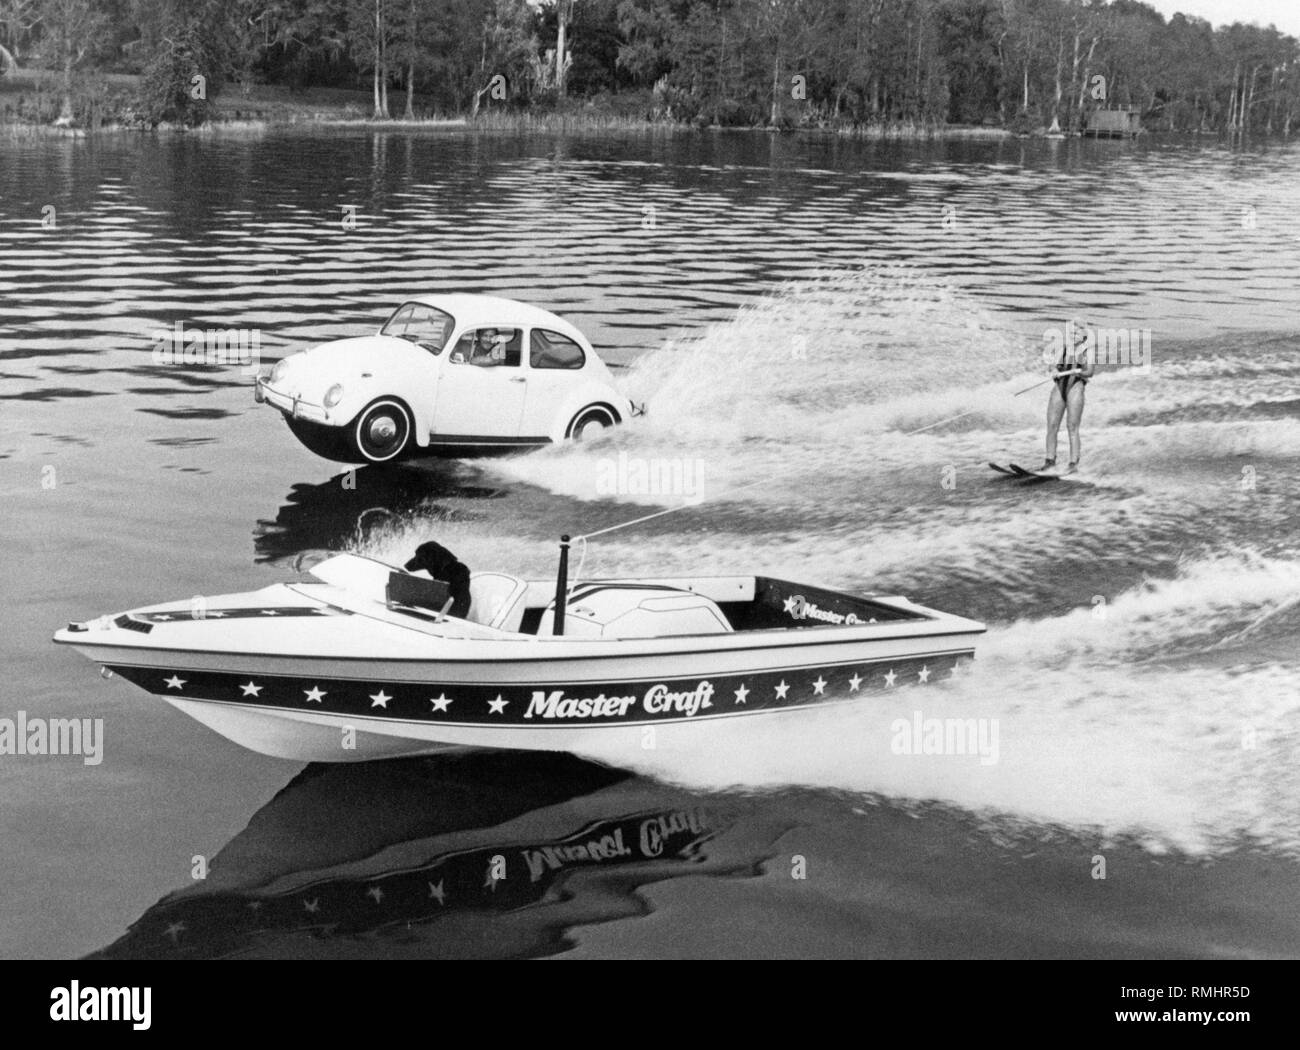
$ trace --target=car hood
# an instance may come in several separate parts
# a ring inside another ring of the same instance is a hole
[[[332,341],[288,357],[284,375],[275,387],[285,393],[310,399],[321,394],[331,385],[365,377],[378,377],[389,371],[427,362],[429,355],[426,351],[405,340],[381,335],[373,335]]]
[[[372,335],[338,340],[322,344],[304,352],[294,362],[295,366],[308,365],[311,372],[328,373],[337,381],[392,365],[405,365],[427,359],[427,351],[403,339],[381,335]]]

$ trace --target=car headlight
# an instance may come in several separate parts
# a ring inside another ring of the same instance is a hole
[[[334,407],[342,400],[344,391],[342,384],[334,384],[325,393],[323,402],[326,408],[330,408]]]
[[[282,379],[287,368],[287,359],[282,359],[273,366],[270,375],[270,382],[277,383]]]

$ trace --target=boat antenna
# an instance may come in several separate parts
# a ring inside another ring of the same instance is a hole
[[[567,576],[570,544],[570,538],[568,534],[561,535],[559,564],[557,578],[553,618],[552,634],[557,637],[563,635],[568,596]]]

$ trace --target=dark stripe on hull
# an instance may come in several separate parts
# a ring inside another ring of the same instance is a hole
[[[148,692],[170,698],[333,715],[341,719],[362,717],[411,723],[483,727],[582,727],[660,723],[808,706],[909,685],[925,685],[953,675],[973,655],[969,649],[884,660],[789,670],[585,684],[414,684],[407,682],[323,679],[110,665],[110,669]]]

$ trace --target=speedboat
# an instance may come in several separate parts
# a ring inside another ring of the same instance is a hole
[[[901,596],[859,597],[760,575],[569,581],[566,536],[556,579],[530,582],[502,572],[472,573],[468,613],[451,617],[447,585],[371,558],[340,553],[308,569],[313,580],[278,583],[256,591],[157,604],[70,625],[53,636],[102,666],[254,752],[300,761],[345,762],[418,755],[464,747],[573,751],[610,742],[642,748],[649,732],[698,732],[699,725],[737,718],[771,717],[910,685],[927,685],[971,659],[984,624],[917,604]]]

